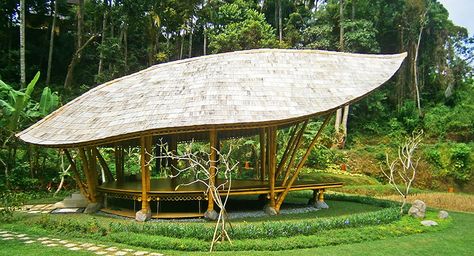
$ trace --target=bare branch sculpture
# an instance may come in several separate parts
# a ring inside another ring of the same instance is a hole
[[[185,161],[189,165],[181,169],[177,166],[171,166],[176,172],[170,175],[170,178],[175,178],[186,173],[190,173],[194,176],[193,180],[187,183],[176,185],[175,190],[182,186],[187,186],[198,183],[203,184],[206,188],[206,194],[211,193],[213,202],[220,208],[210,248],[212,253],[212,251],[216,242],[228,240],[231,243],[230,237],[226,229],[230,223],[227,219],[226,205],[228,200],[232,182],[232,173],[236,168],[239,162],[231,163],[230,158],[232,150],[232,146],[227,153],[223,153],[212,147],[211,149],[217,153],[219,161],[211,161],[210,152],[200,151],[192,152],[193,141],[185,145],[185,152],[179,153],[168,150],[167,143],[161,142],[156,146],[161,147],[164,154],[160,156],[156,156],[149,152],[146,153],[150,156],[150,161],[146,164],[150,165],[154,159],[167,159],[175,161]],[[221,174],[220,181],[220,185],[209,181],[214,178],[219,174]],[[210,168],[212,162],[215,167],[215,173],[211,175]],[[221,195],[223,191],[225,194]]]
[[[403,209],[406,204],[409,192],[414,180],[415,180],[417,168],[420,158],[414,160],[414,152],[418,147],[422,140],[423,136],[423,129],[417,132],[413,132],[411,136],[405,139],[405,141],[398,149],[398,158],[390,162],[388,153],[386,153],[386,163],[389,170],[387,172],[381,167],[382,172],[389,182],[402,197],[402,203],[400,213],[403,214]]]

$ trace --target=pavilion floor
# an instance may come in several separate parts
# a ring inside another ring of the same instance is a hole
[[[195,183],[188,185],[192,180],[163,178],[165,179],[151,179],[150,189],[149,194],[153,196],[171,197],[174,196],[193,195],[204,194],[206,190],[205,184]],[[230,195],[253,195],[266,194],[270,192],[268,181],[264,181],[252,179],[237,179],[231,181]],[[98,186],[98,190],[105,193],[132,194],[141,194],[141,181],[132,181],[120,182],[115,181],[111,182],[108,182]],[[321,189],[341,187],[343,183],[317,183],[313,181],[308,181],[298,180],[291,186],[290,191],[305,190],[316,190]],[[284,191],[286,187],[282,186],[282,182],[277,180],[275,187],[275,192],[278,193]],[[217,180],[217,184],[221,184],[222,181]]]
[[[151,179],[150,190],[148,194],[154,208],[152,218],[191,218],[202,217],[204,208],[206,207],[202,205],[207,199],[205,184],[195,183],[188,185],[183,185],[189,183],[193,180],[179,179],[177,178],[173,179],[165,178],[163,179]],[[134,217],[135,212],[140,209],[138,203],[142,194],[141,187],[141,181],[133,181],[119,182],[115,181],[104,183],[97,188],[104,194],[107,202],[105,207],[102,211],[112,214],[128,217]],[[232,181],[229,196],[250,195],[265,195],[271,192],[267,181],[251,179],[237,179]],[[342,187],[343,183],[317,183],[313,181],[308,181],[298,180],[290,187],[289,191],[308,190],[318,190],[322,189]],[[282,182],[277,180],[274,192],[279,193],[284,191],[285,187],[281,186]],[[111,206],[114,200],[122,201],[122,206]],[[217,184],[221,184],[222,181],[217,180]],[[191,201],[197,201],[193,204]],[[128,201],[130,203],[123,203]],[[225,190],[222,195],[227,191]]]

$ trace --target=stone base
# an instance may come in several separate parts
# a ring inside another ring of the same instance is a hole
[[[316,203],[314,207],[318,209],[327,209],[330,207],[324,202],[326,201],[320,201],[316,202]]]
[[[314,199],[309,199],[308,204],[308,205],[318,209],[327,209],[330,207],[324,202],[326,201],[316,201],[315,203]]]
[[[102,208],[102,204],[100,203],[89,203],[86,208],[85,207],[84,213],[88,214],[92,213],[96,213],[98,211]]]
[[[272,216],[277,215],[278,213],[275,208],[270,206],[270,205],[267,204],[266,206],[265,204],[264,211],[267,215]]]
[[[144,222],[151,219],[151,210],[141,210],[137,212],[136,213],[135,220],[140,222]]]
[[[54,204],[54,207],[57,208],[83,208],[87,207],[88,203],[87,199],[79,192],[76,192],[71,195],[71,196],[64,198],[65,199],[61,201]]]
[[[213,220],[211,221],[217,220],[218,216],[218,213],[214,210],[207,210],[204,214],[204,218],[208,220]]]

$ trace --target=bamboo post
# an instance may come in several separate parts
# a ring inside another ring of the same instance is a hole
[[[151,217],[151,209],[149,203],[149,199],[148,197],[150,189],[150,172],[149,159],[150,159],[149,155],[151,152],[151,136],[146,137],[142,136],[140,139],[140,154],[141,176],[141,188],[142,192],[141,199],[141,210],[136,213],[135,219],[138,221],[148,221]]]
[[[97,157],[101,166],[104,171],[105,175],[105,179],[107,182],[115,180],[112,173],[111,172],[105,160],[100,153],[100,151],[95,147],[92,148],[92,149]]]
[[[266,213],[270,215],[275,215],[279,213],[275,208],[275,182],[276,160],[276,127],[269,127],[267,130],[268,157],[269,181],[269,187],[270,189],[269,198],[270,196],[268,205],[264,209]]]
[[[73,177],[76,182],[78,186],[80,191],[89,202],[91,199],[86,187],[84,185],[82,181],[79,173],[77,169],[77,166],[74,160],[67,149],[65,149],[63,150],[70,163],[72,172],[73,173]]]
[[[120,146],[115,146],[114,154],[115,156],[115,160],[116,178],[117,182],[120,183],[124,182],[124,159],[123,148]]]
[[[292,156],[291,154],[290,160],[286,168],[286,169],[283,181],[282,182],[282,186],[286,186],[285,185],[289,177],[291,170],[293,167],[294,162],[296,158],[297,153],[303,140],[303,135],[308,123],[308,120],[306,120],[298,133],[297,137],[295,141],[295,145],[293,149]]]
[[[80,158],[81,158],[84,173],[86,177],[87,189],[90,196],[90,203],[95,203],[97,202],[96,193],[96,187],[95,183],[98,181],[94,181],[92,173],[92,170],[90,170],[91,164],[90,164],[85,151],[84,148],[79,148],[78,150]]]
[[[326,126],[330,119],[331,115],[329,114],[323,123],[315,136],[311,142],[304,155],[298,164],[292,178],[291,178],[284,191],[279,196],[275,207],[278,212],[280,208],[280,207],[289,191],[289,190],[298,176],[299,173],[301,169],[304,165],[313,147],[314,147],[320,136],[324,127]]]
[[[275,179],[276,159],[276,129],[275,127],[271,127],[270,129],[269,127],[269,139],[270,137],[269,144],[270,153],[269,164],[270,164],[269,169],[270,191],[270,206],[273,207],[275,206]]]
[[[215,188],[216,176],[216,164],[217,154],[216,150],[217,144],[217,132],[215,129],[211,129],[209,133],[210,151],[210,155],[209,164],[210,162],[209,171],[209,188],[210,188],[208,192],[208,206],[207,210],[204,215],[205,218],[208,219],[212,220],[216,220],[218,216],[217,212],[214,209],[214,200],[213,193],[212,189]]]
[[[265,128],[261,128],[260,131],[260,163],[260,177],[261,181],[264,181],[265,179],[266,161],[266,146],[265,139],[266,141],[265,134]]]
[[[297,129],[298,131],[299,124],[297,124],[292,132],[291,131],[290,139],[288,142],[281,160],[276,171],[275,176],[276,177],[278,177],[281,172],[281,171],[286,163],[286,162],[288,159],[288,155],[291,150],[294,146],[294,143],[297,136],[296,133]]]

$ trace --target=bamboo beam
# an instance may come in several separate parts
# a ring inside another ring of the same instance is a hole
[[[268,135],[269,153],[269,175],[270,197],[270,201],[269,206],[273,208],[275,207],[275,181],[276,159],[276,127],[271,127],[269,128],[268,129]]]
[[[70,163],[72,172],[73,173],[73,177],[77,184],[81,193],[90,201],[90,196],[87,190],[87,189],[82,181],[79,173],[77,169],[77,166],[74,160],[71,155],[67,149],[63,149],[64,152],[67,158]]]
[[[87,188],[90,200],[88,200],[92,203],[96,203],[97,202],[96,193],[96,187],[95,183],[98,181],[94,181],[93,174],[92,176],[92,172],[90,169],[91,164],[90,164],[88,159],[84,148],[78,148],[78,152],[80,157],[83,164],[82,165],[84,173],[86,177]]]
[[[124,182],[124,160],[123,156],[124,156],[123,152],[123,148],[120,146],[115,146],[114,153],[115,157],[115,161],[116,179],[118,183],[120,183]]]
[[[260,131],[260,168],[260,178],[263,182],[265,179],[266,161],[266,145],[265,140],[266,142],[265,133],[265,128],[261,128]]]
[[[288,179],[295,160],[296,160],[296,156],[301,144],[303,140],[303,135],[308,123],[308,120],[305,120],[303,124],[298,133],[297,138],[296,138],[294,147],[292,149],[292,154],[290,158],[290,160],[286,168],[284,178],[282,182],[282,186],[286,186],[285,185]]]
[[[288,158],[288,154],[293,147],[294,147],[294,143],[297,136],[295,136],[299,126],[299,124],[297,124],[292,132],[291,131],[290,139],[288,142],[281,160],[276,171],[275,176],[276,177],[278,177],[281,172],[281,171],[286,163],[286,162]]]
[[[293,175],[284,191],[279,196],[275,207],[278,212],[280,208],[280,207],[294,182],[296,179],[301,169],[304,165],[312,149],[315,145],[319,138],[322,133],[322,131],[329,121],[331,116],[332,115],[328,115],[321,126],[317,133],[311,142],[304,155],[298,164],[294,174]]]
[[[141,188],[142,192],[141,201],[142,205],[141,206],[141,213],[146,215],[149,214],[151,215],[151,210],[149,205],[148,196],[150,188],[150,175],[149,164],[147,160],[149,159],[147,152],[151,151],[150,145],[149,141],[151,137],[144,137],[144,136],[140,138],[140,155],[141,177],[141,181],[142,185]]]
[[[104,171],[105,175],[105,179],[107,183],[109,181],[113,181],[115,180],[112,173],[111,172],[105,160],[98,149],[95,147],[92,148],[92,149],[97,157],[101,166]]]

